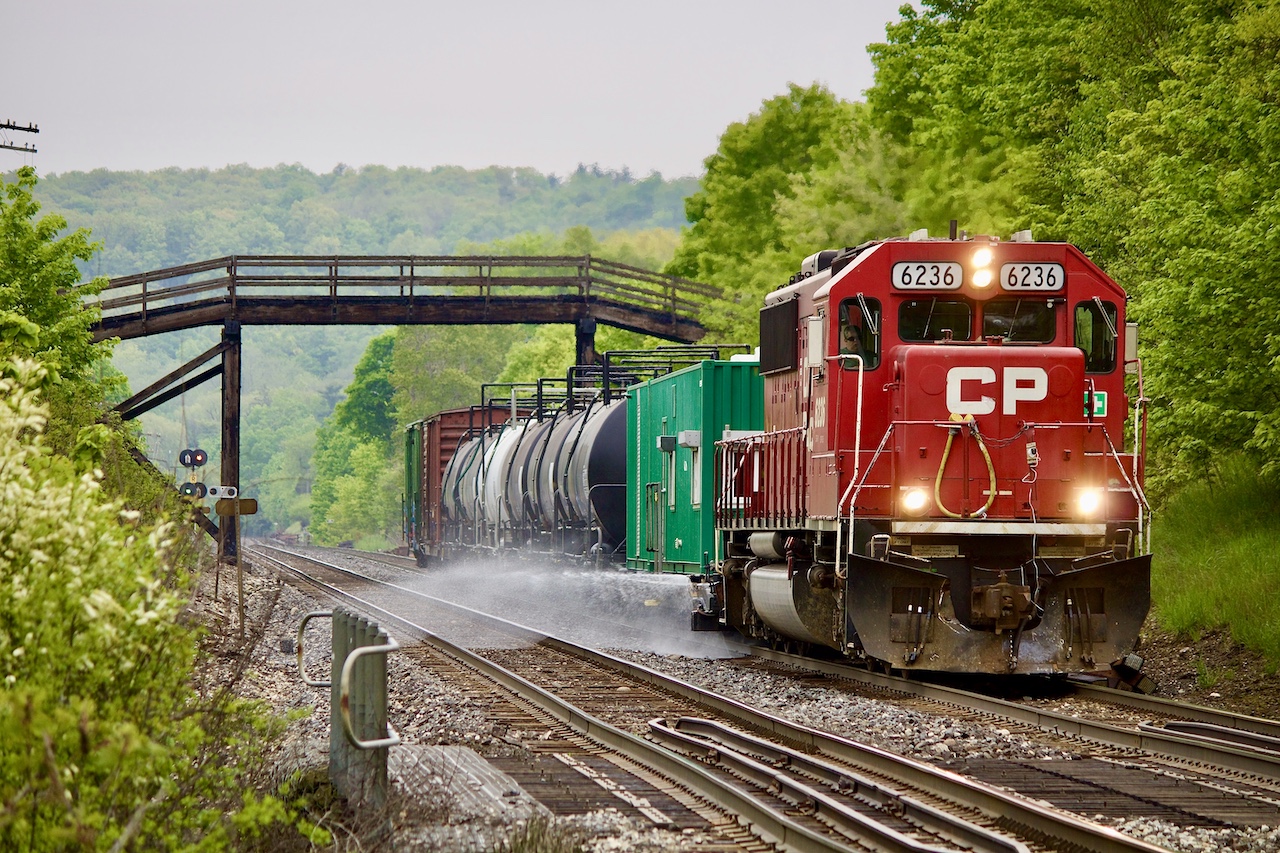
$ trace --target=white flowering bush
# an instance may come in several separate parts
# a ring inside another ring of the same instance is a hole
[[[48,450],[42,441],[48,413],[37,397],[46,371],[33,361],[0,363],[0,850],[125,849],[215,849],[285,815],[280,802],[242,794],[236,765],[226,757],[252,738],[257,719],[250,710],[233,702],[205,706],[189,686],[197,645],[193,631],[179,622],[185,598],[167,557],[174,529],[169,525],[148,526],[102,493],[100,470],[78,471],[75,463]]]

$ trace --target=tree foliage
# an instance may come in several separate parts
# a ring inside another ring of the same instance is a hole
[[[1280,231],[1280,117],[1280,5],[1274,0],[1201,4],[1183,0],[928,0],[903,9],[882,43],[870,48],[877,75],[864,107],[797,92],[766,101],[761,112],[726,130],[700,191],[686,205],[690,220],[671,270],[726,285],[737,302],[716,330],[749,330],[762,298],[814,251],[926,228],[936,236],[955,218],[967,232],[1003,235],[1030,227],[1038,239],[1063,239],[1080,245],[1131,293],[1130,317],[1140,322],[1152,419],[1153,483],[1159,491],[1213,471],[1225,449],[1245,448],[1269,477],[1280,478],[1280,339],[1274,329],[1280,273],[1272,260]],[[793,141],[777,140],[774,127],[793,131]]]
[[[195,693],[190,681],[196,648],[194,631],[179,619],[185,605],[182,537],[171,524],[151,525],[102,493],[102,473],[50,452],[42,437],[50,412],[37,398],[47,372],[34,361],[14,361],[0,379],[0,555],[0,765],[0,846],[7,850],[180,849],[223,847],[241,829],[282,816],[279,804],[243,791],[243,770],[255,760],[248,745],[261,737],[254,716],[226,698],[210,704]],[[246,765],[225,759],[237,753]]]
[[[850,137],[855,109],[817,84],[805,88],[791,83],[787,93],[765,101],[760,111],[742,122],[732,124],[722,135],[717,151],[705,161],[706,172],[700,190],[686,200],[686,213],[690,224],[666,272],[724,287],[729,302],[709,307],[703,319],[720,339],[755,341],[754,317],[764,294],[786,276],[792,262],[778,209],[781,202],[794,196],[797,179],[833,164]]]
[[[58,236],[68,225],[63,217],[53,214],[37,217],[41,207],[32,194],[38,182],[33,168],[22,167],[13,182],[5,184],[0,199],[0,357],[37,357],[54,379],[63,373],[70,378],[83,376],[93,363],[109,353],[107,345],[94,343],[89,329],[98,316],[81,305],[81,295],[97,293],[107,282],[99,278],[81,288],[76,288],[82,277],[77,262],[89,261],[96,247],[89,242],[89,231],[82,229]]]

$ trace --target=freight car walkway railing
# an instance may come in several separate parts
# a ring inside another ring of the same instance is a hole
[[[128,338],[232,321],[247,325],[579,323],[592,320],[673,341],[694,342],[706,333],[698,317],[703,306],[722,294],[711,286],[589,256],[467,256],[232,256],[116,278],[98,295],[85,301],[103,312],[95,331],[96,338]]]

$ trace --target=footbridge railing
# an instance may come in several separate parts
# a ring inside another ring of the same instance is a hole
[[[116,278],[98,295],[86,298],[86,303],[101,310],[101,320],[94,330],[98,338],[127,338],[231,321],[247,324],[443,324],[572,322],[588,318],[666,339],[692,342],[701,338],[704,331],[699,318],[703,305],[721,295],[716,287],[590,256],[335,256],[232,256]]]

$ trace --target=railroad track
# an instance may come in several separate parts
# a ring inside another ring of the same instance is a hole
[[[762,840],[791,849],[849,849],[850,845],[899,850],[997,850],[1048,849],[1125,851],[1161,849],[1068,813],[926,764],[795,724],[626,661],[578,647],[472,611],[466,614],[506,640],[473,637],[470,645],[486,648],[480,657],[440,639],[405,615],[407,597],[422,603],[443,620],[447,604],[354,571],[330,565],[320,570],[289,568],[319,585],[318,572],[338,572],[361,588],[360,602],[350,602],[387,625],[423,637],[443,656],[460,662],[455,678],[478,672],[522,698],[526,716],[533,707],[587,741],[622,754],[592,758],[615,767],[628,766],[651,781],[657,773],[671,781],[650,783],[719,829],[740,819],[748,821]],[[523,717],[503,722],[519,744],[531,742],[522,726],[533,725]],[[374,592],[397,599],[394,616]],[[291,564],[303,559],[316,566],[315,558],[293,555],[282,558]],[[599,770],[591,766],[576,768],[584,777]],[[711,818],[714,803],[730,811]],[[351,592],[331,590],[327,593],[352,599]],[[768,733],[767,742],[749,733]]]
[[[1175,759],[1190,769],[1211,766],[1237,772],[1241,779],[1273,785],[1275,794],[1280,797],[1280,722],[1084,684],[1060,683],[1062,691],[1103,707],[1098,716],[1113,720],[1109,723],[1080,715],[1090,709],[1081,706],[1070,713],[1043,707],[1039,703],[1011,701],[953,687],[872,672],[845,663],[822,661],[762,648],[752,648],[752,657],[808,672],[820,673],[864,685],[873,689],[951,708],[1025,725],[1047,732],[1080,738],[1117,750],[1116,757],[1143,753]],[[1127,718],[1128,725],[1114,723],[1117,718]],[[1115,708],[1122,708],[1125,714],[1117,714]]]

